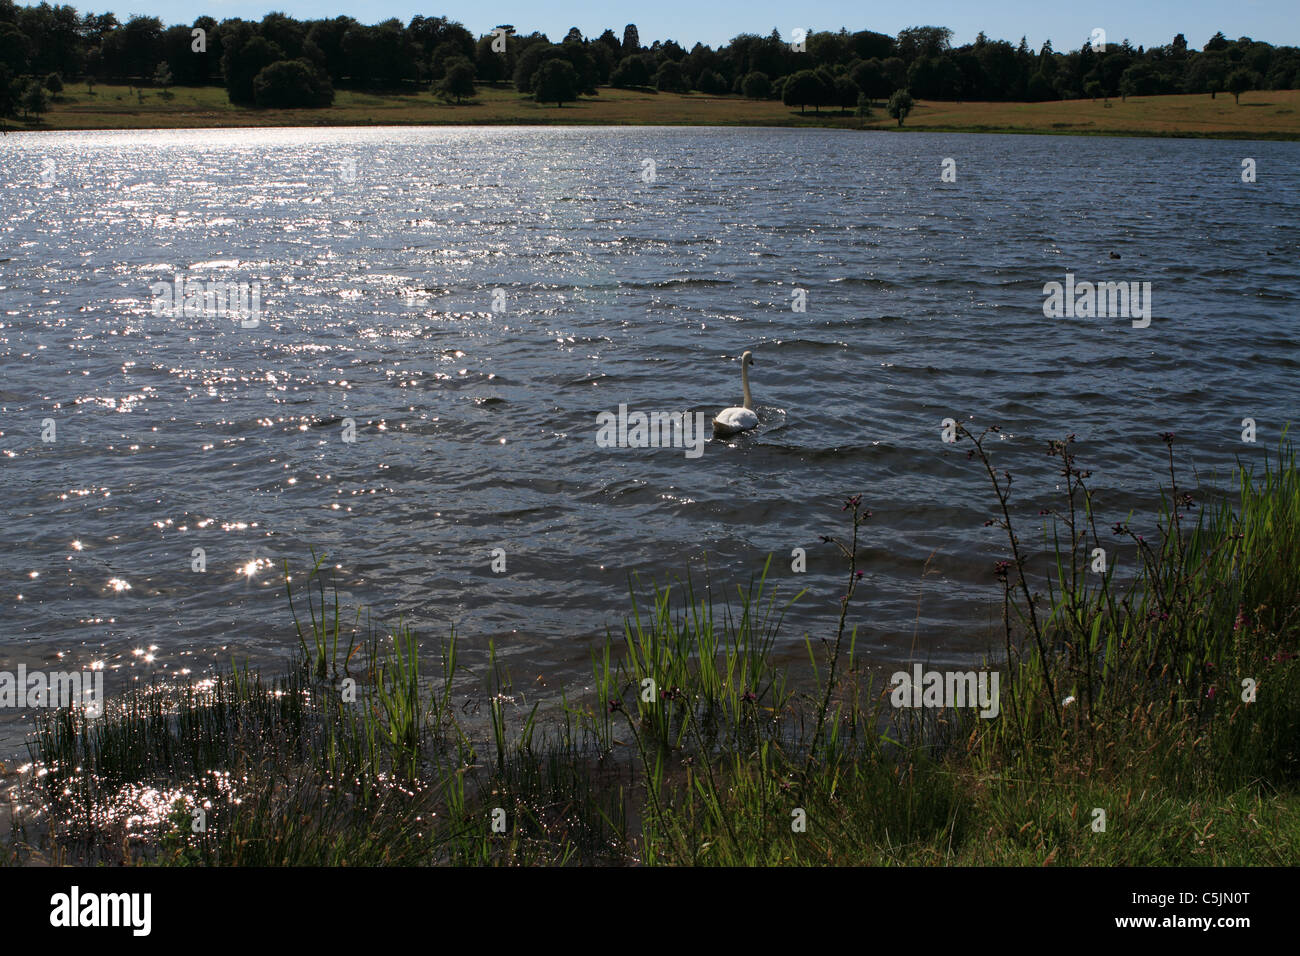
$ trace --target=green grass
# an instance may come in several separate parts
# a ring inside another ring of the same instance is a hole
[[[169,99],[160,90],[100,85],[92,91],[71,83],[38,121],[8,120],[9,128],[42,130],[312,126],[423,125],[653,125],[831,127],[850,129],[897,130],[897,124],[878,105],[866,119],[832,109],[800,111],[771,100],[757,101],[734,95],[681,94],[602,87],[597,95],[559,106],[538,103],[506,86],[483,86],[472,100],[460,105],[448,104],[429,92],[391,94],[338,90],[334,106],[325,109],[269,110],[233,106],[222,87],[173,88]],[[1029,103],[919,101],[901,130],[1300,139],[1300,91],[1257,91],[1243,94],[1240,105],[1229,95],[1175,95]]]
[[[982,721],[971,710],[893,709],[881,673],[859,657],[847,610],[858,601],[856,554],[872,518],[857,496],[844,503],[853,534],[837,544],[845,560],[845,601],[824,635],[807,641],[809,666],[787,673],[772,664],[785,609],[800,595],[778,599],[764,570],[732,595],[692,582],[636,586],[625,626],[592,654],[592,695],[543,711],[520,700],[492,649],[484,676],[461,673],[454,633],[441,644],[433,671],[405,622],[381,632],[342,612],[317,559],[302,578],[285,574],[300,643],[296,663],[271,683],[240,667],[203,688],[143,688],[117,701],[100,720],[63,710],[41,720],[7,856],[9,862],[145,862],[168,865],[1245,865],[1286,864],[1300,853],[1300,482],[1289,442],[1255,474],[1242,469],[1233,495],[1184,490],[1167,435],[1168,474],[1145,533],[1131,515],[1102,522],[1072,439],[1050,443],[1049,454],[1065,479],[1060,508],[1046,517],[1041,549],[1025,543],[1008,481],[980,434],[961,430],[975,467],[990,483],[1008,550],[995,575],[1003,594],[1003,653],[983,665],[1001,671],[1001,716]],[[1124,541],[1134,567],[1092,570],[1095,547],[1117,556]],[[465,718],[470,684],[484,689],[482,722]]]

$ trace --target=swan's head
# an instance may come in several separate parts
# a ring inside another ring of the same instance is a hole
[[[752,366],[754,363],[752,351],[746,350],[742,355],[742,365]]]

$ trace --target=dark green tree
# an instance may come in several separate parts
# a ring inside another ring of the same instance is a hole
[[[1234,70],[1227,78],[1225,89],[1234,95],[1234,102],[1239,105],[1240,94],[1254,88],[1256,84],[1252,75],[1249,71],[1242,69]]]
[[[1039,102],[1054,99],[1055,91],[1050,78],[1040,70],[1034,73],[1030,78],[1027,91],[1028,97],[1031,101]]]
[[[1222,32],[1218,31],[1214,35],[1204,46],[1203,51],[1207,52],[1218,51],[1224,51],[1229,48],[1230,43]]]
[[[442,80],[449,65],[453,60],[466,60],[472,63],[473,49],[468,55],[460,42],[448,40],[438,44],[431,55],[428,76],[432,81],[436,83]]]
[[[260,36],[252,33],[250,29],[245,40],[243,36],[227,34],[225,38],[225,48],[223,56],[223,71],[228,97],[232,103],[243,105],[253,104],[255,100],[254,79],[265,68],[284,59],[281,49]]]
[[[635,24],[629,24],[625,26],[621,47],[621,52],[624,57],[635,55],[639,53],[641,49],[638,30]]]
[[[887,111],[889,115],[897,120],[899,127],[903,126],[905,118],[909,115],[914,106],[914,100],[907,90],[901,89],[895,91],[891,96],[887,105]]]
[[[254,102],[258,107],[286,109],[327,107],[333,103],[334,92],[326,74],[309,61],[302,59],[277,61],[262,69],[253,80]]]
[[[798,106],[801,112],[806,112],[806,105],[820,106],[826,99],[826,91],[820,77],[812,70],[801,70],[788,77],[784,86],[782,95],[784,106]]]
[[[148,79],[159,61],[163,58],[162,34],[163,30],[161,20],[156,17],[135,16],[124,25],[106,36],[102,44],[104,59],[110,75],[126,78]]]
[[[509,74],[508,66],[509,48],[509,38],[506,39],[506,52],[498,53],[491,48],[496,37],[491,33],[480,38],[476,46],[474,63],[476,79],[486,83],[495,83],[505,79]]]
[[[15,87],[15,80],[12,72],[7,65],[0,63],[0,118],[13,115],[17,107],[18,92]]]
[[[0,23],[0,65],[6,66],[15,74],[22,74],[28,71],[32,52],[32,42],[14,23]]]
[[[87,87],[88,94],[93,94],[93,89],[102,66],[99,47],[94,47],[87,53],[84,70],[84,81]]]
[[[438,84],[438,94],[447,99],[452,99],[458,104],[475,95],[475,69],[468,59],[461,57],[450,60],[446,65],[444,76]]]
[[[167,61],[161,61],[157,66],[153,76],[153,83],[162,89],[162,93],[165,99],[170,97],[169,87],[174,83],[174,77]]]
[[[578,79],[577,74],[571,63],[564,59],[557,58],[546,60],[538,69],[534,83],[536,99],[540,102],[555,102],[558,107],[562,107],[564,101],[573,101],[577,99]]]
[[[767,74],[760,71],[752,71],[743,78],[742,91],[744,96],[751,99],[767,99],[771,97],[772,91],[771,81]]]
[[[703,93],[713,95],[725,93],[728,89],[725,78],[717,71],[705,68],[701,71],[693,84],[694,88]]]
[[[617,37],[611,29],[605,29],[596,42],[601,45],[605,46],[614,56],[616,61],[622,54],[622,47],[620,42]]]
[[[917,58],[925,56],[938,56],[950,49],[952,30],[946,27],[925,26],[921,27],[910,27],[899,32],[896,45],[899,56],[909,65]]]
[[[838,106],[843,113],[856,106],[860,91],[854,82],[846,75],[842,74],[835,77],[832,84],[832,105]]]
[[[873,58],[868,60],[857,62],[850,70],[850,77],[862,93],[872,100],[885,99],[893,89],[886,77],[880,60]]]
[[[535,76],[543,61],[549,59],[563,57],[563,52],[560,47],[549,43],[549,41],[541,40],[539,41],[523,41],[522,48],[516,57],[513,79],[516,90],[521,93],[533,93],[535,88]]]
[[[619,64],[611,76],[611,85],[621,88],[641,87],[649,85],[651,78],[650,70],[643,56],[638,55],[625,57]]]
[[[685,92],[688,87],[679,64],[671,60],[666,60],[659,66],[654,78],[655,89],[666,92]]]
[[[20,105],[24,112],[24,120],[30,115],[34,115],[38,122],[41,115],[49,110],[49,94],[43,85],[35,80],[30,80],[23,91],[20,101]]]

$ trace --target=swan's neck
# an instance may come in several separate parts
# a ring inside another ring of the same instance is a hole
[[[748,374],[748,364],[742,361],[743,408],[753,410],[753,405]]]

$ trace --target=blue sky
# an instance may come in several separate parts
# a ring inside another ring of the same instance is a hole
[[[197,15],[258,19],[268,11],[279,10],[303,20],[347,14],[369,24],[393,17],[406,22],[415,14],[449,16],[479,35],[500,23],[510,23],[526,32],[536,29],[559,41],[572,25],[593,37],[609,26],[620,36],[625,23],[636,23],[643,42],[670,37],[689,48],[696,41],[716,46],[740,32],[768,33],[775,26],[785,35],[796,26],[814,29],[869,29],[892,34],[910,25],[938,25],[953,28],[957,44],[971,41],[982,28],[990,37],[1017,41],[1024,34],[1035,49],[1049,38],[1058,50],[1078,48],[1096,27],[1104,28],[1110,43],[1128,37],[1134,45],[1167,44],[1178,31],[1185,34],[1191,46],[1198,49],[1219,29],[1232,39],[1243,35],[1274,43],[1300,46],[1300,4],[1295,0],[1103,0],[1085,3],[1056,0],[1002,0],[992,3],[909,0],[887,3],[840,0],[753,0],[707,3],[700,0],[650,0],[646,2],[574,0],[376,0],[137,0],[91,3],[82,0],[66,0],[82,11],[112,9],[122,21],[130,14],[158,15],[167,24],[191,22]]]

